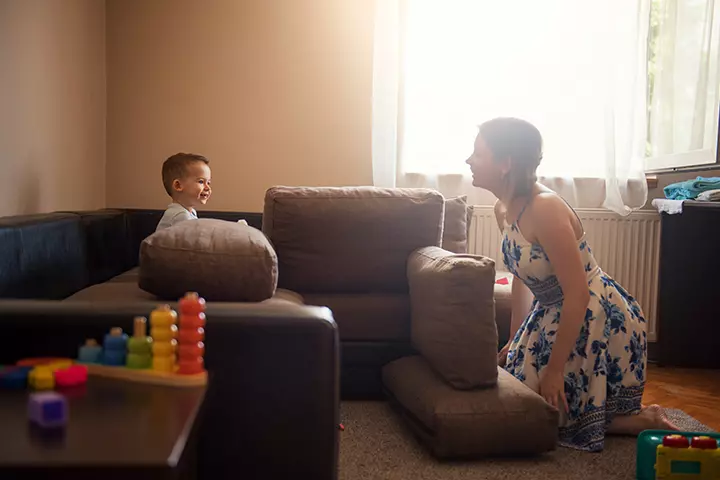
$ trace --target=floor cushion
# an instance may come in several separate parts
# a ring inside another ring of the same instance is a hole
[[[437,374],[421,356],[411,356],[399,359],[385,366],[382,373],[383,383],[393,403],[421,441],[439,458],[479,458],[489,456],[538,454],[555,449],[557,443],[559,418],[558,411],[548,404],[540,396],[502,369],[498,369],[498,381],[495,387],[472,390],[455,390]]]

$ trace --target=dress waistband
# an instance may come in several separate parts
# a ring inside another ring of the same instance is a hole
[[[531,278],[526,281],[527,285],[540,305],[544,307],[551,307],[556,306],[562,303],[564,299],[562,288],[557,277],[553,275],[543,280]],[[600,274],[601,270],[597,265],[587,272],[587,283],[589,284],[596,276]]]

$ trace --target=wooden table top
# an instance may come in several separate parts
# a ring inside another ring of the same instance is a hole
[[[49,433],[29,423],[27,409],[30,391],[0,391],[0,475],[6,470],[67,468],[74,469],[153,468],[157,471],[174,469],[179,463],[204,399],[206,387],[178,388],[146,385],[123,381],[90,377],[85,387],[73,393],[68,393],[69,419],[65,428],[55,433]]]

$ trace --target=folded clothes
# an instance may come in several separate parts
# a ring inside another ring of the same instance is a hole
[[[720,189],[714,189],[716,190],[711,190],[705,191],[701,193],[697,196],[697,200],[700,201],[720,201]]]
[[[710,177],[708,178],[698,177],[694,180],[690,180],[669,185],[664,188],[665,198],[677,200],[695,200],[702,192],[710,190],[720,189],[720,177]]]

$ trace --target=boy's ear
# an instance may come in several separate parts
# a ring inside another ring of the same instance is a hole
[[[174,181],[173,179],[172,186],[173,190],[180,192],[182,191],[182,185],[179,179],[175,179]]]

